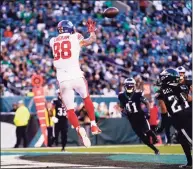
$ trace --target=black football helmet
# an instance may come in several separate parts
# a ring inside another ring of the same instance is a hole
[[[127,78],[126,80],[125,78],[124,85],[125,91],[128,93],[133,93],[134,92],[136,87],[135,88],[136,84],[136,81],[132,78]]]
[[[179,84],[180,80],[180,76],[178,72],[174,69],[173,68],[169,68],[160,73],[159,77],[160,81],[160,84],[163,85],[168,85],[177,86]]]
[[[64,33],[70,33],[71,34],[75,32],[75,28],[73,24],[71,24],[73,23],[67,20],[63,20],[59,22],[57,26],[57,29],[59,34]]]

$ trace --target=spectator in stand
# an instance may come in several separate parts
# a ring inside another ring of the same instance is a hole
[[[7,38],[11,38],[13,36],[13,32],[11,31],[11,27],[9,26],[7,26],[5,31],[4,32],[4,37]]]
[[[112,6],[112,2],[104,1],[99,2],[89,1],[82,4],[65,1],[64,3],[47,0],[40,3],[35,1],[30,0],[23,3],[20,1],[3,1],[0,12],[2,20],[1,28],[2,28],[1,54],[2,76],[4,86],[3,91],[4,95],[14,96],[17,95],[22,95],[26,96],[29,91],[29,84],[25,83],[25,77],[31,77],[32,74],[37,73],[45,76],[45,89],[50,80],[53,80],[53,86],[57,87],[54,68],[51,59],[53,57],[48,43],[51,37],[57,34],[54,29],[59,21],[63,19],[71,20],[77,27],[77,31],[83,34],[86,34],[83,28],[85,24],[85,20],[88,16],[92,18],[100,25],[105,25],[97,28],[97,42],[88,48],[83,50],[81,55],[82,59],[81,64],[82,70],[86,66],[85,76],[88,80],[89,89],[91,94],[118,94],[121,88],[118,83],[120,78],[123,77],[138,75],[142,77],[145,82],[152,83],[156,76],[165,68],[172,66],[187,65],[188,67],[187,71],[193,71],[188,58],[188,60],[182,56],[182,52],[187,56],[191,55],[192,51],[191,44],[191,29],[191,11],[192,5],[190,0],[183,2],[166,1],[154,2],[156,10],[148,8],[152,3],[144,1],[140,1],[140,12],[137,7],[137,2],[123,2],[129,4],[128,12],[121,12],[112,20],[103,17],[101,13],[107,6]],[[6,27],[11,30],[12,34],[7,38]],[[152,55],[155,59],[154,64],[150,64],[149,61]],[[6,75],[6,68],[9,68],[13,75]],[[12,82],[13,78],[17,80],[16,85]],[[117,90],[116,85],[120,87]],[[173,51],[177,52],[172,55]],[[117,75],[113,74],[117,71]],[[162,12],[159,11],[162,7]]]

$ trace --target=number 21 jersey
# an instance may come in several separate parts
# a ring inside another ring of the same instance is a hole
[[[160,88],[158,92],[156,94],[156,98],[159,100],[163,100],[170,115],[173,115],[179,113],[183,113],[183,112],[185,109],[189,109],[190,107],[187,100],[185,96],[187,92],[187,90],[186,86],[182,85],[177,85],[179,86],[167,86]]]
[[[56,68],[57,74],[57,80],[60,82],[67,80],[75,79],[76,78],[83,77],[83,73],[80,68],[79,61],[79,57],[81,48],[79,42],[85,38],[79,33],[69,34],[71,33],[62,33],[64,34],[60,34],[56,37],[51,38],[50,42],[50,46],[51,46],[54,58],[54,67]]]

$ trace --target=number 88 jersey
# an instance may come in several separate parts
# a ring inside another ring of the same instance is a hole
[[[158,92],[157,90],[156,97],[159,100],[163,100],[166,106],[168,112],[171,116],[175,114],[183,112],[185,110],[190,108],[189,104],[185,95],[186,95],[188,90],[186,85],[171,86],[167,85],[168,86],[161,87]]]
[[[50,42],[50,46],[52,49],[52,51],[54,59],[54,67],[56,68],[57,74],[57,80],[60,82],[65,80],[69,80],[80,77],[83,77],[83,73],[80,68],[79,61],[80,49],[81,51],[80,42],[85,38],[79,33],[72,33],[74,34],[66,33],[62,33],[64,34],[60,34],[56,37],[51,38]]]

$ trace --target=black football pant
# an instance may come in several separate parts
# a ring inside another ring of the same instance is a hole
[[[178,116],[177,115],[172,117],[172,121],[173,125],[177,131],[178,133],[178,140],[181,145],[183,149],[187,159],[188,165],[192,165],[191,147],[192,145],[192,120],[191,109],[190,111],[189,109],[190,113],[187,113],[185,112]]]
[[[132,115],[134,116],[129,116],[129,120],[134,131],[143,142],[145,144],[155,151],[157,151],[157,148],[150,142],[150,138],[151,136],[154,141],[158,139],[157,138],[155,134],[150,128],[150,126],[148,120],[144,117],[146,116],[140,115]]]
[[[67,119],[64,123],[60,123],[60,122],[55,124],[55,129],[54,127],[55,133],[55,143],[57,147],[58,145],[59,134],[61,133],[62,148],[65,148],[67,141],[67,134],[68,130]]]
[[[53,127],[51,126],[49,127],[47,127],[48,137],[48,146],[51,147],[53,143]]]
[[[17,141],[14,147],[17,148],[18,148],[20,144],[22,139],[23,139],[23,147],[27,147],[27,141],[26,132],[27,126],[18,126],[16,129],[16,133]]]
[[[170,129],[172,125],[171,122],[172,124],[171,119],[171,117],[167,117],[167,118],[164,123],[161,123],[161,125],[158,131],[157,130],[158,133],[163,131],[165,128],[165,134],[167,139],[167,143],[169,143],[170,145],[171,141],[171,134]]]

